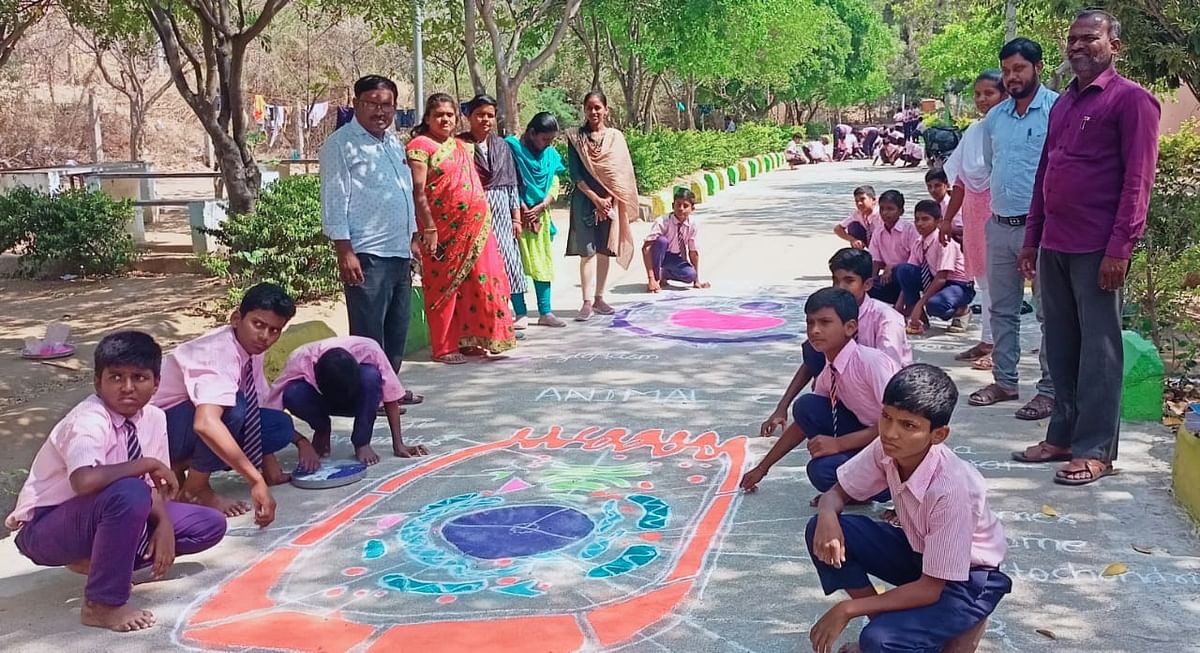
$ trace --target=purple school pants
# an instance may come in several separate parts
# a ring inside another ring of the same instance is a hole
[[[651,244],[651,256],[655,278],[661,282],[674,281],[685,283],[693,283],[696,279],[696,269],[685,259],[679,254],[669,252],[669,244],[666,237],[660,237]]]
[[[143,479],[124,477],[95,494],[75,497],[59,505],[36,508],[32,519],[20,528],[15,539],[18,550],[36,564],[43,566],[63,566],[86,559],[91,561],[84,597],[91,602],[114,606],[126,604],[130,596],[132,575],[135,569],[151,565],[151,561],[138,558],[137,552],[143,529],[147,527],[152,502],[150,489]],[[175,534],[177,555],[193,554],[209,549],[222,539],[226,530],[226,516],[213,508],[168,501],[166,506]]]
[[[352,446],[361,447],[370,443],[383,392],[382,377],[378,368],[371,364],[359,363],[361,384],[356,406],[351,407],[340,407],[331,405],[314,386],[303,380],[293,380],[285,387],[282,400],[285,409],[308,424],[316,432],[331,432],[331,416],[355,417],[351,438]]]

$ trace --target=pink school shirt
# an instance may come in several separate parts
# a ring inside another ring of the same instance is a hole
[[[689,251],[697,251],[696,238],[698,231],[698,227],[691,217],[682,222],[673,213],[656,220],[645,240],[652,241],[664,236],[668,242],[668,252],[682,256]]]
[[[288,358],[281,373],[272,386],[269,396],[264,406],[271,409],[282,410],[282,399],[284,391],[290,382],[298,380],[304,381],[316,388],[315,366],[322,355],[333,349],[341,348],[347,351],[361,364],[371,364],[379,370],[383,381],[382,402],[394,402],[403,398],[405,391],[392,367],[389,359],[380,346],[373,340],[364,337],[350,336],[324,339],[298,347]]]
[[[873,235],[875,230],[882,227],[882,223],[877,206],[871,213],[865,216],[856,209],[850,213],[848,217],[843,220],[839,223],[843,228],[847,228],[852,224],[857,223],[863,226],[867,231],[867,233]]]
[[[1003,527],[999,519],[987,506],[985,480],[973,466],[959,458],[945,445],[934,445],[907,481],[901,481],[894,461],[885,454],[881,440],[877,439],[837,469],[838,482],[848,495],[857,500],[865,500],[885,489],[890,489],[901,526],[913,551],[922,554],[922,570],[925,575],[947,581],[966,581],[973,567],[999,567],[1005,556],[1007,547]]]
[[[898,364],[901,368],[912,363],[911,349],[907,340],[905,320],[902,315],[891,306],[870,297],[865,297],[859,308],[858,331],[856,339],[858,344],[881,351]]]
[[[123,427],[127,418],[110,410],[97,395],[93,394],[75,406],[52,430],[34,459],[13,511],[5,520],[5,525],[14,531],[31,518],[35,508],[60,505],[76,496],[69,479],[74,471],[86,467],[124,463],[128,461],[127,442]],[[138,441],[144,457],[157,459],[166,466],[170,466],[165,413],[155,406],[147,405],[136,415],[128,420],[135,425]]]
[[[919,237],[912,223],[902,216],[890,231],[881,222],[879,227],[873,234],[868,250],[876,262],[880,262],[887,266],[893,266],[908,261],[915,244]]]
[[[947,193],[940,202],[942,214],[943,217],[949,213],[949,207],[951,200],[951,194]],[[961,207],[960,210],[953,220],[952,225],[953,227],[962,228],[964,223]]]
[[[198,338],[180,345],[163,359],[159,389],[152,399],[152,404],[166,410],[188,400],[197,406],[206,404],[227,407],[236,406],[236,396],[239,390],[243,368],[247,360],[252,360],[257,395],[261,398],[267,396],[270,389],[263,371],[263,355],[250,356],[237,340],[232,326],[224,326]]]
[[[818,376],[814,384],[814,394],[829,397],[834,373],[838,375],[837,388],[837,397],[859,420],[865,427],[877,424],[880,418],[884,388],[892,377],[900,368],[899,364],[885,353],[850,340],[839,353],[831,364],[827,364]]]
[[[945,247],[941,244],[938,232],[936,230],[927,236],[919,239],[910,256],[909,263],[919,266],[924,261],[934,275],[940,272],[947,272],[947,281],[967,283],[972,279],[965,274],[965,260],[960,245],[952,239]]]

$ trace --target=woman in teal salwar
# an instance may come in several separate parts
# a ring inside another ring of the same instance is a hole
[[[512,149],[517,169],[522,202],[522,233],[517,242],[526,275],[533,278],[539,315],[538,325],[552,327],[565,327],[565,323],[553,314],[551,307],[551,284],[554,274],[552,239],[556,231],[552,221],[550,207],[558,192],[557,175],[565,170],[561,157],[553,145],[559,130],[558,122],[551,113],[542,112],[535,115],[520,139],[510,135],[506,139]],[[513,302],[519,314],[524,307],[524,295],[513,295]]]

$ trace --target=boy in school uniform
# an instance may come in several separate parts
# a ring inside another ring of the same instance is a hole
[[[879,225],[881,221],[874,188],[868,184],[855,188],[854,197],[856,208],[851,214],[834,228],[835,235],[848,242],[856,249],[865,249],[869,244],[872,233]]]
[[[837,470],[837,484],[820,498],[817,515],[809,521],[806,531],[807,545],[826,595],[843,589],[851,596],[826,612],[810,630],[810,640],[816,653],[830,653],[849,620],[862,616],[871,617],[856,643],[840,649],[847,652],[878,653],[898,651],[974,651],[985,629],[987,619],[1004,595],[1011,591],[1011,580],[999,568],[1007,549],[1002,523],[988,508],[986,483],[978,471],[943,444],[950,433],[949,422],[958,397],[957,387],[943,370],[920,363],[899,371],[885,387],[878,438]],[[842,515],[845,505],[889,489],[894,500],[899,527],[864,515]],[[882,593],[876,591],[870,575],[896,587]]]
[[[912,355],[905,331],[905,320],[893,307],[868,296],[867,289],[873,269],[870,253],[863,249],[842,248],[829,261],[833,287],[850,291],[859,306],[858,327],[855,337],[858,344],[881,351],[901,367],[912,363]],[[786,424],[790,407],[800,393],[826,366],[826,356],[815,349],[807,340],[802,346],[803,361],[773,413],[760,427],[760,436],[767,437]]]
[[[902,220],[906,200],[901,192],[894,190],[887,190],[879,196],[878,207],[881,222],[879,227],[872,236],[872,240],[868,248],[872,256],[875,268],[870,296],[888,304],[894,304],[900,296],[901,290],[899,284],[894,275],[894,270],[897,265],[908,261],[918,237],[912,224]]]
[[[182,480],[181,491],[184,499],[215,508],[228,516],[242,515],[251,509],[245,503],[220,496],[212,488],[208,479],[213,472],[232,469],[248,481],[257,524],[262,528],[274,521],[275,503],[268,486],[288,482],[274,454],[292,442],[300,451],[300,469],[308,471],[320,466],[320,458],[310,443],[294,431],[292,419],[284,412],[263,407],[270,390],[263,371],[263,354],[276,342],[296,310],[292,300],[281,287],[263,282],[249,289],[231,318],[231,324],[180,345],[163,360],[162,381],[152,401],[166,412],[172,465]]]
[[[943,168],[937,167],[926,171],[925,180],[927,191],[931,199],[935,201],[940,205],[943,216],[948,215],[951,198],[951,188],[948,177]],[[951,230],[952,238],[962,244],[963,219],[961,213],[954,215]]]
[[[710,283],[700,280],[699,269],[700,256],[696,241],[698,227],[691,217],[694,210],[695,197],[691,190],[679,187],[674,193],[672,213],[656,220],[645,240],[642,250],[648,281],[648,292],[657,293],[668,280],[689,283],[695,288],[710,288]]]
[[[406,446],[402,441],[400,404],[406,393],[381,346],[370,338],[350,336],[324,339],[301,346],[291,354],[273,385],[265,406],[270,409],[287,411],[307,423],[313,431],[313,447],[321,457],[331,454],[332,416],[354,417],[351,439],[357,460],[368,465],[375,465],[381,459],[369,444],[381,402],[391,430],[393,454],[401,459],[428,454],[425,446]]]
[[[802,442],[806,442],[811,458],[807,466],[808,477],[818,491],[825,492],[835,484],[837,467],[875,439],[883,390],[891,376],[900,369],[896,362],[881,351],[860,345],[854,340],[858,326],[859,306],[851,292],[839,288],[824,288],[811,295],[806,302],[807,336],[813,347],[826,357],[827,363],[816,379],[813,392],[799,396],[792,405],[793,422],[758,465],[743,476],[740,485],[745,492],[754,492],[771,467]],[[886,500],[886,494],[880,494],[876,500]]]
[[[177,554],[194,554],[210,548],[222,539],[226,530],[225,516],[211,508],[172,501],[179,484],[169,465],[166,419],[162,411],[149,403],[159,383],[162,350],[150,335],[132,330],[107,335],[99,342],[94,355],[94,393],[75,406],[53,429],[34,460],[13,512],[6,518],[6,527],[16,530],[15,547],[38,566],[63,566],[87,576],[81,623],[122,633],[151,627],[156,621],[152,612],[128,605],[134,570],[149,566],[157,579],[168,573]]]
[[[941,219],[941,207],[933,200],[921,200],[914,209],[914,226],[920,238],[907,263],[897,266],[894,275],[903,290],[896,307],[909,318],[908,331],[909,335],[922,335],[928,323],[928,316],[951,321],[951,332],[965,332],[965,320],[969,313],[969,306],[975,295],[974,284],[965,271],[965,261],[960,245],[952,239],[944,246],[941,242],[938,226]]]

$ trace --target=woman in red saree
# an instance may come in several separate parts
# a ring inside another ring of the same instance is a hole
[[[458,110],[457,103],[446,94],[435,94],[428,99],[423,118],[407,148],[413,175],[414,197],[418,220],[422,228],[422,284],[434,361],[450,364],[465,363],[468,355],[481,356],[503,352],[515,346],[515,334],[509,302],[509,287],[504,266],[491,229],[491,217],[485,192],[475,168],[472,146],[453,137]]]

